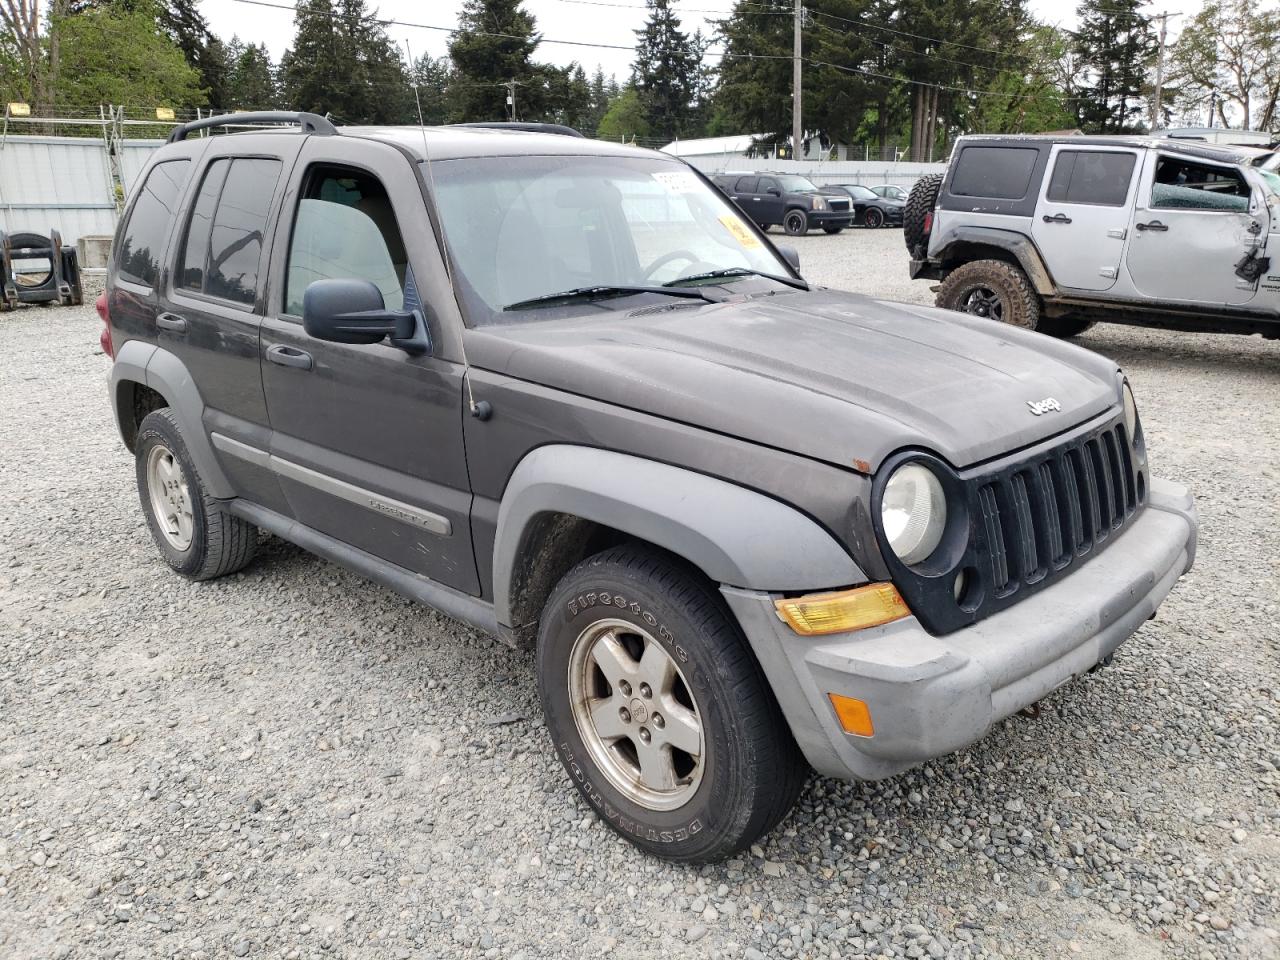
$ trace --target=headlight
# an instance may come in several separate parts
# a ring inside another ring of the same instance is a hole
[[[933,472],[919,463],[910,463],[896,469],[885,486],[881,504],[882,528],[892,550],[904,564],[914,565],[928,558],[940,543],[946,523],[946,502],[941,483]]]
[[[1130,443],[1136,443],[1137,439],[1138,419],[1136,405],[1129,385],[1126,380],[1123,386],[1123,398],[1124,418],[1127,435]]]
[[[828,206],[827,200],[821,196],[816,196],[813,198],[812,209],[815,210],[826,210]]]

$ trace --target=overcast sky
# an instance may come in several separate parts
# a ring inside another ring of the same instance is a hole
[[[526,0],[525,8],[532,13],[545,40],[535,56],[540,60],[564,65],[576,60],[590,72],[599,64],[621,82],[628,77],[636,37],[632,31],[642,26],[646,17],[643,0]],[[214,32],[227,41],[235,34],[246,42],[265,43],[276,60],[291,43],[293,32],[292,0],[262,0],[287,9],[278,9],[237,0],[200,0],[200,6]],[[434,57],[446,54],[448,31],[456,27],[462,0],[371,0],[368,6],[384,18],[444,28],[436,30],[394,25],[387,29],[402,48],[406,40],[415,57],[429,51]],[[676,0],[684,28],[711,31],[709,20],[719,19],[732,5],[732,0]],[[1036,16],[1056,25],[1075,26],[1077,0],[1029,0],[1029,7]],[[617,45],[624,49],[606,49],[558,44],[551,40]]]

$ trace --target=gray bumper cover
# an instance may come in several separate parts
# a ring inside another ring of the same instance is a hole
[[[799,637],[779,620],[772,605],[776,595],[725,587],[721,590],[738,618],[771,684],[801,749],[817,772],[839,778],[880,779],[928,759],[955,751],[981,738],[993,724],[1038,700],[1107,657],[1148,619],[1194,561],[1197,527],[1195,506],[1185,487],[1153,479],[1146,508],[1115,544],[1057,583],[1014,606],[959,631],[938,638],[926,632],[914,617],[864,631],[813,638]],[[869,705],[875,732],[871,738],[854,737],[842,731],[826,694],[831,692],[861,699]]]

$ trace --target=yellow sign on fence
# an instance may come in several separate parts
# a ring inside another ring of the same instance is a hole
[[[9,116],[18,117],[29,117],[31,112],[30,105],[24,102],[11,102],[7,104],[7,112]]]
[[[157,107],[155,112],[157,120],[168,121],[173,121],[175,118],[174,110],[172,108],[162,107]]]

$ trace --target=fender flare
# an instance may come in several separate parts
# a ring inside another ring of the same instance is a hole
[[[1056,296],[1058,290],[1038,249],[1029,236],[1015,231],[991,227],[968,225],[960,225],[946,230],[931,246],[930,259],[945,261],[951,248],[959,244],[973,244],[994,247],[1012,254],[1030,280],[1037,293],[1042,296]]]
[[[235,496],[234,490],[217,460],[203,423],[204,403],[192,377],[182,361],[173,353],[143,341],[131,340],[123,345],[117,353],[111,372],[111,397],[118,427],[127,446],[130,439],[124,425],[134,414],[122,405],[132,400],[132,391],[126,387],[131,383],[140,383],[156,391],[164,397],[182,429],[183,439],[201,480],[211,496],[221,499],[229,499]]]
[[[599,523],[650,542],[690,561],[716,583],[770,592],[829,589],[867,581],[849,553],[811,518],[775,499],[730,482],[652,460],[591,447],[558,444],[539,447],[524,457],[513,472],[501,501],[495,539],[493,576],[495,611],[500,624],[513,627],[513,588],[521,552],[534,519],[545,513],[566,514]]]

